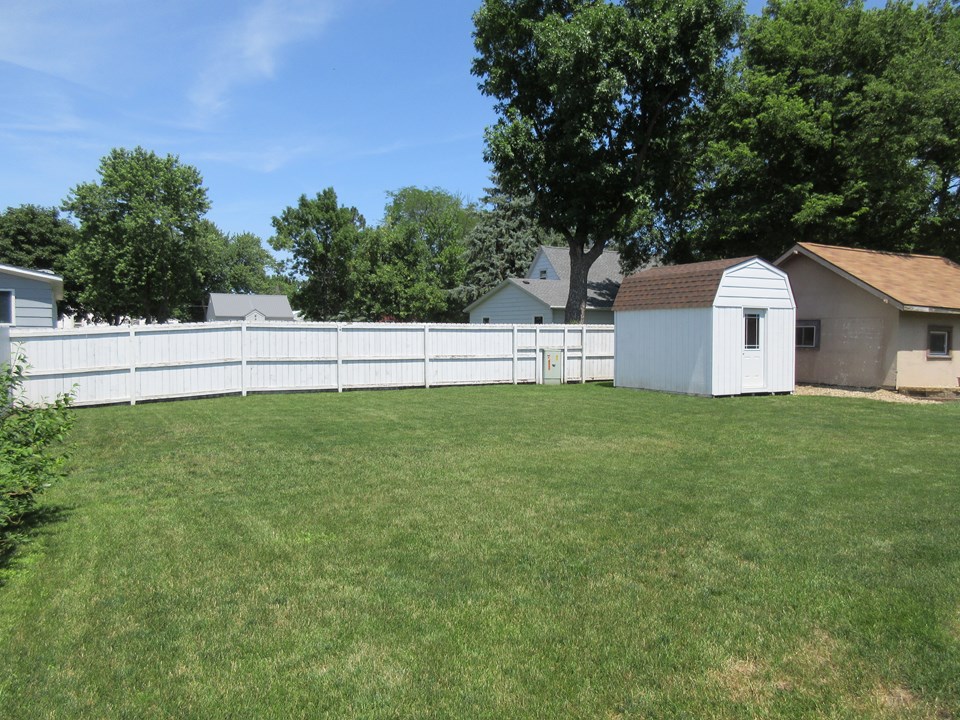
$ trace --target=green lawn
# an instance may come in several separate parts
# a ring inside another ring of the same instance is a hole
[[[888,405],[865,400],[806,397],[703,399],[613,389],[603,385],[497,387],[261,396],[81,410],[78,419],[71,476],[44,495],[48,519],[0,577],[0,716],[14,718],[371,718],[390,717],[513,718],[960,718],[960,405]]]

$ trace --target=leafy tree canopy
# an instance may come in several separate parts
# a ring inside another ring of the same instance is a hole
[[[689,254],[702,258],[757,253],[772,259],[800,240],[887,250],[943,254],[960,260],[960,9],[956,3],[934,2],[918,8],[907,2],[891,2],[885,8],[865,9],[862,3],[839,0],[779,0],[769,3],[761,16],[751,18],[741,40],[741,57],[732,65],[725,92],[704,118],[701,135],[710,139],[699,158],[692,212],[682,232]]]
[[[79,184],[71,191],[63,206],[80,221],[79,239],[69,256],[70,265],[82,288],[80,298],[83,305],[99,316],[118,322],[124,317],[143,317],[149,322],[162,322],[181,312],[187,312],[202,283],[208,245],[202,217],[210,206],[200,173],[171,154],[163,158],[138,146],[135,150],[115,149],[102,159],[99,168],[100,181]]]
[[[486,0],[474,16],[477,55],[472,68],[484,93],[496,99],[499,121],[487,131],[486,159],[492,163],[505,189],[515,196],[531,195],[533,212],[540,225],[562,235],[570,248],[571,264],[570,292],[565,315],[567,322],[580,322],[584,318],[588,270],[609,242],[633,244],[670,167],[681,121],[703,97],[741,19],[741,5],[733,0],[625,0],[616,3],[591,0]]]

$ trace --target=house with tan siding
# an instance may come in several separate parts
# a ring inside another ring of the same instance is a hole
[[[796,377],[798,382],[838,386],[881,387],[898,390],[956,388],[960,385],[960,353],[957,336],[960,331],[960,265],[938,256],[892,253],[799,242],[774,263],[789,276],[797,306],[796,335]]]

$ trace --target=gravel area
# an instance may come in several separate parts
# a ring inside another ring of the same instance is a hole
[[[887,402],[910,403],[931,403],[938,402],[937,400],[912,397],[888,390],[876,389],[841,388],[809,385],[796,385],[795,390],[795,395],[813,395],[837,397],[850,397],[872,399]]]

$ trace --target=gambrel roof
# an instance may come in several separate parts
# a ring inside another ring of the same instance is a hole
[[[730,268],[756,258],[755,255],[740,258],[717,260],[686,264],[654,267],[628,276],[623,281],[613,307],[615,311],[660,309],[694,307],[708,307],[713,304],[724,272]]]
[[[960,265],[940,256],[906,254],[824,245],[804,242],[796,245],[778,259],[775,264],[781,266],[797,256],[805,256],[876,296],[893,304],[900,310],[960,312]]]

